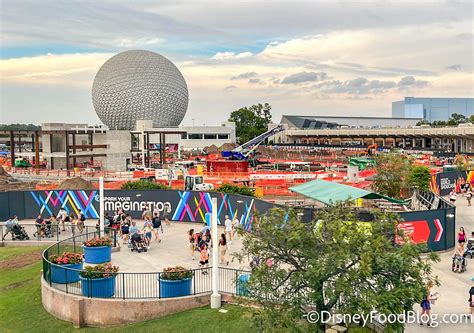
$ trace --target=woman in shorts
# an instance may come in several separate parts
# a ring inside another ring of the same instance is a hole
[[[122,234],[123,245],[128,243],[129,235],[130,228],[128,222],[125,221],[121,228]]]
[[[200,259],[199,263],[201,268],[208,268],[209,261],[209,257],[208,246],[205,244],[201,246],[200,251]],[[208,274],[207,270],[202,270],[202,274],[206,275]]]
[[[144,236],[145,234],[145,239],[147,243],[147,248],[150,249],[150,247],[152,236],[153,226],[151,221],[149,217],[147,216],[146,216],[143,228]]]

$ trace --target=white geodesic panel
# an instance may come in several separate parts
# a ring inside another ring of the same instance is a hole
[[[92,89],[92,99],[95,110],[101,121],[111,129],[134,129],[136,120],[153,120],[154,127],[178,126],[184,117],[188,107],[188,92],[186,83],[181,73],[175,65],[165,57],[153,52],[141,50],[132,50],[120,53],[107,60],[99,70],[95,77]]]

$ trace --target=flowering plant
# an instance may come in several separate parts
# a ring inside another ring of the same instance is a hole
[[[86,247],[93,247],[110,246],[112,245],[112,241],[110,239],[103,237],[99,238],[95,238],[84,242],[83,245]]]
[[[119,271],[119,267],[117,266],[111,266],[113,265],[109,263],[107,264],[101,264],[94,266],[89,266],[85,267],[85,270],[80,273],[81,276],[85,278],[96,279],[100,278],[104,278],[116,276],[118,271]]]
[[[83,257],[82,253],[78,253],[64,252],[61,256],[55,255],[51,255],[49,258],[51,262],[52,263],[60,265],[67,264],[78,264],[83,262]]]
[[[193,272],[190,270],[181,266],[177,266],[173,267],[169,267],[165,268],[160,278],[164,280],[182,280],[190,278],[193,276]]]

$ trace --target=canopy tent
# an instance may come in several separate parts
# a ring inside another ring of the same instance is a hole
[[[407,205],[405,201],[392,198],[369,191],[338,183],[316,179],[316,180],[311,181],[295,186],[289,188],[290,191],[304,195],[327,205],[331,205],[336,202],[340,201],[344,201],[349,199],[354,200],[361,198],[366,199],[385,199],[396,204]]]

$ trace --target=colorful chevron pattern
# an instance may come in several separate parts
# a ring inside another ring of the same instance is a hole
[[[89,194],[82,190],[75,191],[71,190],[55,190],[51,191],[44,191],[44,196],[42,192],[29,191],[32,197],[39,207],[39,211],[42,215],[45,211],[50,215],[56,215],[60,208],[64,208],[68,213],[73,213],[78,214],[80,209],[87,218],[98,218],[99,215],[93,204],[97,191],[87,191]]]
[[[206,219],[206,214],[211,212],[211,197],[210,193],[204,192],[200,192],[178,191],[180,198],[179,202],[172,216],[172,220],[177,221],[181,221],[204,222]],[[253,220],[253,215],[252,213],[255,209],[254,199],[249,199],[241,202],[232,200],[228,194],[223,193],[219,193],[218,200],[218,223],[222,225],[225,219],[225,215],[229,215],[232,220],[235,216],[239,217],[240,223],[246,230],[250,230]],[[238,206],[242,206],[240,216]],[[234,208],[232,206],[234,202]]]

